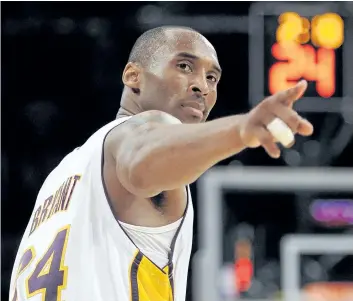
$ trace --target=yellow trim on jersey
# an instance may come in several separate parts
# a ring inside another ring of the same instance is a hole
[[[30,246],[32,247],[30,247],[26,249],[22,252],[23,254],[20,259],[18,268],[16,273],[16,277],[14,283],[14,295],[12,299],[14,301],[18,301],[17,290],[17,282],[18,278],[27,267],[31,264],[34,259],[36,255],[36,253],[34,247]],[[29,261],[24,266],[22,262],[25,254],[30,251],[31,252],[31,256]]]
[[[163,270],[159,268],[138,250],[132,262],[129,270],[130,276],[130,300],[133,301],[173,301],[173,291],[171,283],[170,266],[166,266]]]
[[[52,246],[56,239],[58,234],[62,231],[66,231],[63,246],[62,253],[57,255],[61,256],[60,257],[60,264],[59,271],[63,271],[63,284],[58,286],[58,289],[56,299],[57,301],[61,301],[61,294],[62,290],[66,289],[67,283],[68,267],[64,264],[69,235],[71,225],[66,225],[58,230],[55,235],[54,238],[47,248],[42,257],[38,260],[36,265],[43,260],[44,256],[45,256]],[[41,301],[46,301],[46,287],[34,291],[30,293],[29,290],[29,280],[33,275],[35,268],[26,279],[25,283],[25,287],[26,297],[28,299],[38,294],[41,294]],[[53,253],[47,261],[37,277],[43,276],[49,273],[55,250],[53,249]]]

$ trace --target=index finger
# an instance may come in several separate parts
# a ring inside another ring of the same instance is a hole
[[[294,87],[287,89],[287,90],[280,93],[279,92],[278,99],[276,96],[276,100],[290,106],[303,95],[306,90],[308,85],[306,80],[300,80]]]

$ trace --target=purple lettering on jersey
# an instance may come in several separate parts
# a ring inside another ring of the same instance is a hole
[[[17,285],[17,279],[19,276],[26,268],[30,263],[34,257],[35,255],[34,251],[32,248],[28,248],[22,256],[20,260],[17,272],[15,285]],[[17,293],[17,288],[15,288],[15,292],[12,301],[16,301],[18,300]]]
[[[55,238],[53,242],[50,246],[48,250],[37,264],[37,266],[28,279],[28,288],[29,298],[37,294],[41,293],[43,294],[42,301],[48,301],[57,300],[58,295],[63,287],[65,283],[64,279],[67,271],[63,264],[62,260],[65,253],[65,244],[67,237],[68,231],[67,227],[58,233]]]
[[[63,190],[62,191],[60,199],[60,210],[63,211],[64,209],[64,205],[65,205],[69,190],[71,183],[72,177],[68,178],[66,182]]]
[[[59,188],[55,193],[54,195],[53,193],[53,198],[52,205],[50,211],[50,212],[47,219],[50,219],[56,212],[56,208],[57,210],[58,206],[57,204],[60,199],[60,195],[62,188],[64,184],[62,184]]]
[[[44,201],[43,205],[39,206],[34,215],[30,231],[29,236],[38,229],[38,227],[48,220],[54,215],[59,212],[67,211],[72,197],[73,191],[77,183],[81,178],[80,174],[74,176],[70,177],[61,185],[57,191],[46,199]]]
[[[75,187],[78,180],[79,181],[81,178],[81,176],[77,175],[76,174],[73,178],[74,181],[72,187],[70,191],[70,194],[65,205],[64,210],[67,210],[70,203],[71,198]]]
[[[31,228],[29,235],[30,236],[36,229],[39,225],[39,218],[41,211],[42,206],[39,206],[34,215],[34,216]]]
[[[40,224],[44,222],[48,216],[47,214],[48,212],[48,208],[52,201],[53,197],[54,196],[51,196],[45,200],[44,203],[42,211],[41,210]]]
[[[62,190],[64,186],[64,184],[62,184],[59,189],[59,191],[58,189],[55,195],[55,209],[53,210],[53,214],[57,213],[60,209],[61,195]]]
[[[21,274],[22,272],[29,264],[34,257],[35,254],[34,253],[32,249],[32,248],[28,249],[27,249],[25,253],[23,255],[20,262],[17,274],[17,276]]]

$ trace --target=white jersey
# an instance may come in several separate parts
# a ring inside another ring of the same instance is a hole
[[[168,264],[161,269],[139,250],[126,234],[111,210],[102,179],[103,147],[104,140],[110,130],[130,117],[116,120],[108,124],[92,135],[82,147],[76,149],[65,157],[57,167],[48,176],[39,192],[33,212],[19,247],[12,274],[9,301],[168,301],[185,301],[187,276],[192,244],[193,208],[189,187],[187,187],[188,200],[183,219],[173,239]]]

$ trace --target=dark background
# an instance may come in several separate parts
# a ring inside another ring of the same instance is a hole
[[[162,7],[170,13],[189,15],[224,14],[247,17],[251,2],[204,2],[164,2],[28,2],[3,2],[1,6],[2,24],[2,77],[2,132],[2,184],[1,195],[2,217],[1,253],[2,267],[2,298],[7,299],[8,287],[13,263],[21,237],[28,222],[37,194],[44,179],[62,158],[74,148],[84,143],[87,138],[100,127],[114,119],[119,106],[122,89],[121,75],[133,43],[144,30],[137,22],[137,16],[142,6],[150,4]],[[248,102],[249,60],[248,34],[241,31],[237,33],[231,32],[204,33],[216,49],[224,72],[219,87],[218,103],[211,114],[211,119],[232,114],[242,113],[250,109]],[[263,224],[273,230],[272,240],[265,240],[267,251],[263,258],[278,260],[278,239],[287,232],[298,232],[303,225],[298,218],[298,196],[291,194],[286,202],[278,201],[272,196],[256,198],[261,201],[228,202],[227,210],[236,214],[233,223],[246,222],[252,225]],[[223,161],[219,165],[233,164],[283,166],[289,164],[285,159],[271,160],[262,149],[245,151],[233,158]],[[306,165],[352,166],[353,143],[352,139],[340,154],[322,162],[318,159],[304,160]],[[332,118],[337,126],[328,132],[326,142],[330,141],[342,121],[340,117],[313,113],[306,116],[321,128],[327,118]],[[194,252],[197,248],[197,223],[195,222],[195,237]],[[195,201],[197,192],[193,184],[192,190]],[[192,293],[189,285],[188,296]],[[273,201],[267,203],[266,198]]]

